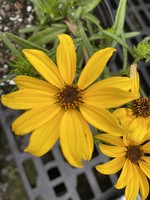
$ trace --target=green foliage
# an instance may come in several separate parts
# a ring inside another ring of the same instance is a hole
[[[126,13],[126,8],[127,0],[120,0],[116,15],[115,20],[115,24],[114,22],[113,28],[117,36],[120,35],[121,35],[122,31],[123,31],[125,19]]]
[[[60,21],[64,19],[76,21],[77,20],[82,16],[87,13],[92,11],[100,2],[100,0],[93,0],[92,2],[89,0],[82,0],[84,1],[76,0],[53,0],[46,0],[48,1],[42,0],[29,0],[33,3],[37,18],[37,23],[38,21],[41,25],[42,24],[50,22],[55,22]]]
[[[27,40],[17,36],[11,33],[7,33],[6,31],[5,36],[6,37],[7,35],[7,40],[9,41],[9,45],[7,45],[10,50],[11,50],[12,47],[10,46],[13,46],[9,40],[9,39],[16,43],[18,46],[19,44],[19,50],[20,48],[23,49],[29,48],[33,49],[37,49],[46,52],[44,53],[48,53],[48,50],[44,48],[41,47],[35,43],[31,42]],[[19,54],[17,55],[18,54],[14,54],[18,57],[19,56],[19,57],[21,56],[19,51],[18,50]],[[1,38],[1,34],[0,36]]]
[[[145,59],[147,63],[148,62],[150,61],[150,37],[148,37],[144,38],[141,42],[140,41],[136,47],[134,47],[134,54],[135,60]]]
[[[58,34],[65,33],[67,29],[67,26],[64,24],[59,24],[60,27],[49,27],[43,30],[36,33],[28,39],[29,41],[34,43],[40,46],[44,45],[54,40],[56,39],[54,38],[56,38]]]
[[[15,61],[13,63],[13,61],[9,63],[9,66],[12,68],[11,73],[17,75],[25,75],[35,77],[39,77],[39,74],[37,72],[28,61],[27,59],[23,57],[24,58],[17,57]]]
[[[1,32],[0,33],[0,37],[7,46],[11,51],[13,55],[20,57],[22,57],[20,53],[9,40],[6,36],[6,35]]]

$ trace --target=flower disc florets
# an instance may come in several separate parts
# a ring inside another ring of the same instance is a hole
[[[129,146],[127,147],[126,158],[128,158],[132,163],[137,164],[138,162],[138,160],[140,160],[143,154],[143,151],[139,148],[141,147],[137,146],[132,145],[134,146]]]
[[[150,117],[150,100],[148,98],[142,97],[134,101],[133,106],[133,115],[136,115],[136,117],[142,117],[147,118],[145,117]]]
[[[74,109],[78,108],[79,104],[83,103],[82,94],[83,96],[83,91],[79,89],[77,85],[73,84],[69,85],[65,85],[65,87],[59,90],[59,91],[56,96],[58,97],[58,103],[60,103],[62,108],[64,108],[66,110],[70,109]]]

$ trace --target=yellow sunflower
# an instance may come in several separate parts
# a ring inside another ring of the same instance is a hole
[[[106,155],[113,158],[112,160],[104,164],[97,165],[96,168],[100,173],[105,174],[113,174],[121,170],[122,168],[122,170],[118,179],[117,183],[115,185],[116,188],[119,189],[126,187],[125,192],[126,200],[135,200],[139,191],[142,198],[140,199],[144,200],[147,198],[149,191],[149,185],[147,177],[150,178],[150,141],[150,130],[149,130],[146,136],[139,142],[133,139],[128,139],[125,137],[119,137],[113,136],[110,134],[103,134],[97,135],[97,138],[106,142],[108,144],[100,144],[100,150]]]
[[[4,105],[14,109],[23,109],[27,111],[15,120],[12,126],[13,131],[18,135],[23,135],[32,132],[29,144],[25,151],[37,156],[41,156],[49,151],[59,138],[62,151],[65,157],[70,164],[76,167],[83,167],[82,160],[90,160],[93,152],[93,139],[89,124],[94,126],[99,129],[110,132],[115,132],[115,134],[119,134],[118,129],[112,128],[112,125],[118,124],[117,120],[113,118],[112,114],[104,108],[116,107],[133,100],[137,98],[137,96],[128,91],[131,89],[131,79],[126,77],[113,77],[95,83],[91,85],[100,75],[109,59],[115,50],[114,48],[106,48],[95,53],[88,61],[76,84],[74,81],[76,70],[76,54],[74,44],[70,36],[62,34],[58,36],[60,43],[57,48],[56,54],[57,66],[46,54],[41,51],[33,49],[28,49],[22,50],[26,57],[33,66],[41,75],[46,81],[39,80],[35,78],[26,76],[17,76],[14,80],[19,88],[19,90],[7,95],[2,95],[2,101]]]
[[[117,109],[114,113],[115,117],[119,119],[122,121],[127,120],[131,130],[133,126],[136,130],[135,135],[135,139],[137,140],[141,140],[147,133],[147,131],[150,127],[150,100],[146,97],[139,96],[139,98],[133,101],[132,104],[131,108],[123,108]],[[137,71],[137,66],[136,64],[131,66],[130,75],[132,82],[131,92],[135,94],[138,94],[139,92],[139,87],[140,83],[139,79],[139,75]]]

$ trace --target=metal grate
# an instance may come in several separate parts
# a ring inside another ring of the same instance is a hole
[[[77,169],[70,166],[65,160],[61,152],[60,147],[58,142],[53,149],[41,158],[37,158],[23,152],[24,147],[27,146],[28,141],[28,137],[22,137],[16,136],[12,133],[11,128],[11,122],[21,113],[0,106],[0,124],[3,130],[6,135],[15,160],[27,193],[30,200],[112,200],[117,199],[123,195],[123,190],[116,190],[113,186],[117,179],[117,175],[108,176],[98,173],[95,169],[95,165],[108,161],[108,158],[101,154],[99,150],[95,148],[92,160],[84,163],[85,168],[81,169]],[[127,14],[125,30],[128,31],[140,31],[141,35],[135,38],[128,41],[131,45],[135,45],[150,32],[149,22],[150,0],[133,0],[128,2]],[[142,84],[148,95],[150,95],[149,91],[150,87],[150,80],[149,63],[140,62],[139,65],[140,74],[142,78]],[[122,57],[119,51],[117,57],[112,65],[112,71],[119,71],[119,66],[122,61]],[[114,0],[105,1],[110,5],[110,9],[115,13],[118,5],[118,1]]]

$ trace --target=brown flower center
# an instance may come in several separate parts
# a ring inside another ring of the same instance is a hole
[[[140,148],[139,146],[129,146],[127,147],[126,158],[127,158],[132,162],[135,164],[139,163],[138,162],[138,160],[140,160],[143,154],[143,152]]]
[[[150,117],[150,100],[148,98],[142,97],[138,99],[133,102],[133,115],[136,115],[136,117],[143,117],[145,118]]]
[[[58,99],[58,103],[60,103],[62,108],[64,108],[66,110],[70,109],[74,109],[78,108],[79,104],[83,103],[82,94],[83,96],[83,91],[79,89],[77,85],[73,84],[71,85],[65,85],[65,87],[59,90],[59,91],[56,95]]]

